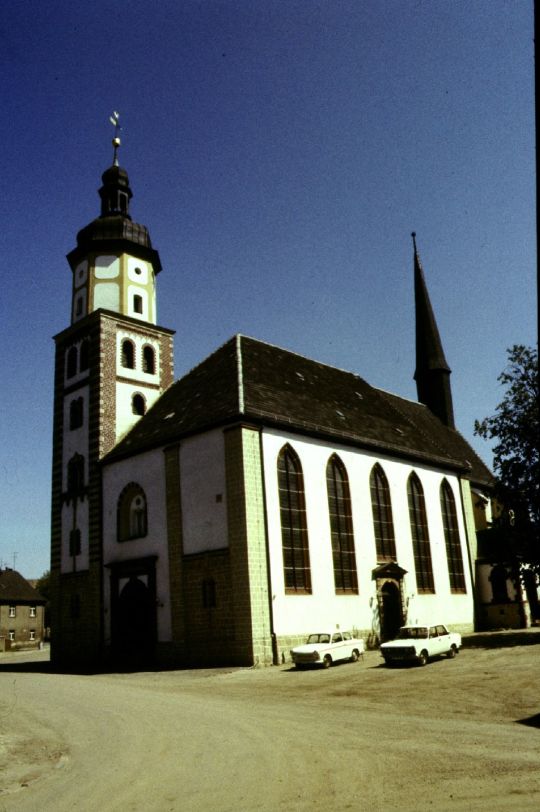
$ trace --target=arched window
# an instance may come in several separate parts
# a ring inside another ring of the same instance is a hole
[[[285,590],[289,594],[311,592],[310,564],[303,478],[301,464],[299,458],[290,446],[286,444],[279,454],[277,466],[283,553]]]
[[[74,430],[81,427],[83,424],[83,406],[84,402],[82,396],[71,401],[70,406],[70,413],[69,424],[70,430]]]
[[[140,416],[144,415],[146,410],[146,404],[145,399],[142,395],[137,393],[133,395],[132,400],[132,413]]]
[[[137,483],[130,483],[125,487],[120,496],[117,508],[117,535],[118,541],[124,541],[147,536],[147,509],[146,498],[143,490]]]
[[[372,469],[370,477],[370,487],[377,560],[380,563],[396,560],[396,552],[392,510],[390,492],[387,478],[381,466],[377,462]]]
[[[122,349],[121,360],[122,366],[126,368],[133,369],[135,361],[135,350],[133,342],[127,339],[122,342]]]
[[[155,352],[153,348],[149,345],[145,345],[143,348],[143,372],[150,374],[155,374]]]
[[[430,543],[423,489],[418,476],[413,472],[409,477],[407,486],[409,513],[416,577],[416,582],[418,594],[435,593],[430,547]]]
[[[84,457],[76,453],[68,462],[67,471],[67,490],[69,499],[74,499],[81,498],[84,492],[84,477],[85,473],[84,466]]]
[[[350,492],[347,473],[344,464],[337,455],[333,455],[328,461],[326,475],[331,535],[335,587],[336,593],[358,593],[358,587],[351,505]]]
[[[466,592],[463,561],[459,532],[454,494],[447,480],[443,479],[440,489],[440,500],[448,566],[451,593],[462,593]]]
[[[90,343],[88,339],[84,339],[81,344],[80,348],[79,367],[80,371],[86,371],[89,367],[89,345]]]
[[[78,353],[76,345],[69,348],[67,353],[66,372],[66,377],[70,378],[74,377],[77,371],[77,367]]]

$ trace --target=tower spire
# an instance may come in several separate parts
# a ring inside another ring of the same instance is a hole
[[[416,320],[416,369],[414,375],[417,387],[418,400],[429,408],[443,423],[451,428],[455,428],[450,380],[451,370],[445,357],[439,332],[431,304],[423,271],[416,244],[416,233],[412,232],[414,255],[414,277]]]
[[[112,140],[113,150],[113,166],[119,166],[118,157],[118,150],[121,144],[121,140],[119,135],[121,128],[119,121],[119,114],[117,111],[113,111],[113,113],[109,119],[110,123],[115,127],[114,136]]]

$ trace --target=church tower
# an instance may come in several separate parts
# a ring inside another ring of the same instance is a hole
[[[102,599],[103,581],[101,459],[107,454],[173,381],[173,332],[156,325],[156,278],[161,269],[159,254],[152,246],[147,227],[133,222],[130,213],[131,190],[127,173],[118,163],[118,114],[111,120],[115,127],[113,163],[102,175],[100,215],[77,234],[77,245],[67,256],[72,273],[71,325],[55,337],[56,347],[54,406],[52,494],[51,584],[54,597],[51,616],[53,662],[86,663],[98,661],[102,648]]]
[[[416,235],[413,231],[415,304],[416,314],[416,368],[414,376],[417,387],[418,400],[429,408],[443,423],[451,428],[455,428],[450,379],[451,370],[445,358],[437,325],[433,312],[416,244]]]

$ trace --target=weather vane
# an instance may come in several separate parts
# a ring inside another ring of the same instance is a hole
[[[121,145],[121,141],[119,135],[121,128],[119,121],[119,113],[115,110],[109,118],[110,123],[114,126],[114,136],[112,140],[113,150],[113,165],[118,167],[118,149]]]

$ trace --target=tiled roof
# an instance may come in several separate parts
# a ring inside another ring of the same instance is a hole
[[[157,402],[107,457],[107,461],[169,443],[187,435],[243,418],[264,425],[326,438],[337,442],[375,450],[379,453],[403,457],[462,471],[475,482],[489,484],[492,480],[491,473],[458,431],[444,426],[424,405],[375,389],[359,376],[315,361],[254,339],[238,335],[229,341],[166,391]]]
[[[33,603],[36,604],[46,602],[43,598],[19,572],[11,569],[2,569],[0,572],[0,603],[5,603],[9,601]]]

